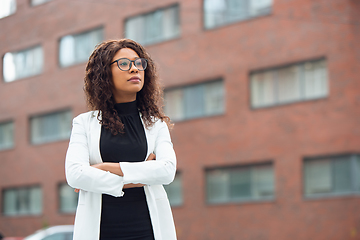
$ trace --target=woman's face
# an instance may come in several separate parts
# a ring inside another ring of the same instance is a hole
[[[132,62],[130,70],[124,71],[120,70],[116,62],[111,65],[112,79],[114,88],[113,89],[114,98],[117,103],[135,101],[137,92],[141,90],[144,84],[145,71],[141,71],[136,68]],[[118,51],[113,57],[112,62],[121,58],[126,58],[130,60],[134,60],[139,58],[138,54],[133,50],[129,48],[123,48]]]

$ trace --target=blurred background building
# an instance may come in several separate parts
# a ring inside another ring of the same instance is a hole
[[[82,87],[86,61],[97,43],[107,39],[130,38],[143,44],[158,64],[162,83],[165,89],[165,110],[176,124],[171,134],[178,159],[178,172],[174,182],[166,188],[172,205],[179,240],[219,239],[268,240],[308,239],[329,240],[360,239],[360,0],[97,0],[0,0],[0,76],[0,201],[1,205],[0,230],[5,236],[24,236],[44,226],[73,223],[77,196],[65,181],[64,162],[71,126],[71,119],[87,109]]]

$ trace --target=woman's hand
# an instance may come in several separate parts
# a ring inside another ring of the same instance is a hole
[[[146,185],[143,184],[125,184],[123,188],[125,189],[127,188],[142,187]],[[156,155],[152,153],[150,153],[150,154],[146,160],[147,161],[156,160]]]
[[[156,160],[156,155],[154,153],[150,153],[147,159],[146,160],[146,161],[155,160]]]
[[[120,167],[120,164],[116,163],[98,163],[100,164],[95,164],[90,166],[104,171],[108,171],[114,174],[116,174],[120,176],[123,176],[123,174]],[[143,184],[126,184],[122,187],[125,189],[128,188],[141,187],[146,186]],[[156,156],[154,153],[150,153],[146,161],[149,161],[156,160]],[[80,189],[75,189],[74,191],[77,193],[79,193]]]

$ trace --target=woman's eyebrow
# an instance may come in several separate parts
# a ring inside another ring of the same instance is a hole
[[[135,60],[141,58],[139,57],[135,56],[137,57],[130,57],[132,58],[128,57],[121,57],[123,58],[131,60]],[[121,59],[120,57],[119,59]]]
[[[125,57],[120,57],[114,60],[115,61],[121,59],[130,59],[128,60],[136,59],[134,60],[141,58],[139,57],[131,57],[133,58]]]

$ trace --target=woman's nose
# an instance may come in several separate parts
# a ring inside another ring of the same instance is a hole
[[[136,68],[134,63],[131,63],[131,67],[129,71],[131,72],[129,73],[135,73],[133,72],[137,73],[139,70]]]

